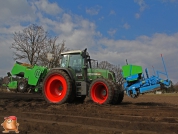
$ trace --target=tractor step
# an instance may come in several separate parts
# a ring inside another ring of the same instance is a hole
[[[87,83],[84,81],[77,81],[76,84],[76,95],[79,96],[83,95],[87,95]]]

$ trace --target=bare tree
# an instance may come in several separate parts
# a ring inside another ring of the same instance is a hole
[[[100,69],[106,69],[110,70],[113,66],[113,65],[106,61],[101,61],[98,66]]]
[[[65,46],[65,41],[61,42],[63,43],[58,44],[56,43],[57,37],[49,39],[47,44],[48,44],[43,51],[43,52],[40,56],[39,64],[44,66],[48,66],[50,68],[58,67],[60,64],[61,52],[65,51],[68,49]],[[50,61],[48,61],[47,56],[48,53],[51,53],[53,55],[53,59]]]
[[[3,78],[1,76],[0,78],[0,87],[1,87],[3,82]]]
[[[119,85],[122,85],[124,81],[122,74],[122,68],[121,70],[120,65],[113,65],[112,70],[115,74],[116,78],[116,82],[117,81]]]
[[[33,65],[37,63],[41,54],[46,45],[47,39],[47,33],[43,28],[42,26],[38,26],[38,25],[33,24],[23,30],[22,32],[15,32],[14,35],[14,42],[12,44],[11,49],[12,47],[15,51],[14,52],[14,60],[28,59],[29,63]]]

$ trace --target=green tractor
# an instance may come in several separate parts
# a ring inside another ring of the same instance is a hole
[[[61,103],[73,102],[78,101],[83,102],[87,95],[88,96],[96,103],[101,104],[118,104],[122,102],[124,95],[124,91],[116,82],[115,74],[111,71],[104,69],[96,69],[92,68],[91,64],[91,60],[89,55],[87,51],[87,49],[80,51],[82,50],[70,51],[62,53],[61,52],[61,56],[60,67],[56,68],[52,68],[46,75],[43,81],[42,87],[42,91],[43,95],[47,102],[52,103],[63,104]]]
[[[17,61],[16,62],[13,67],[10,74],[10,72],[7,73],[9,78],[10,78],[10,82],[6,85],[9,90],[12,90],[18,92],[30,92],[31,90],[37,92],[40,90],[42,81],[43,80],[45,76],[48,71],[49,70],[45,67],[35,65],[33,66],[29,64],[25,63],[21,63]],[[17,78],[14,78],[15,77]]]

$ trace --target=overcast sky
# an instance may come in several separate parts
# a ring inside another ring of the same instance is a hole
[[[137,64],[149,69],[150,74],[153,74],[152,67],[153,65],[156,70],[164,71],[160,55],[163,54],[169,76],[174,83],[178,82],[178,0],[55,0],[0,0],[0,75],[1,77],[5,76],[8,71],[10,71],[15,61],[13,59],[13,51],[10,47],[13,41],[13,33],[20,31],[32,24],[41,25],[52,36],[58,36],[58,44],[65,40],[66,47],[73,49],[83,49],[88,48],[91,57],[100,61],[106,60],[111,63],[117,65],[124,65],[126,58],[130,64]]]

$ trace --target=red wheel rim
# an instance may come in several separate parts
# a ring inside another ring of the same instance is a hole
[[[96,83],[92,86],[91,93],[92,100],[97,103],[102,104],[105,102],[108,97],[108,88],[105,83],[101,82],[98,82]]]
[[[45,83],[45,94],[47,98],[49,101],[54,103],[62,101],[66,95],[67,89],[67,85],[66,81],[64,77],[60,75],[50,75],[52,76],[48,77]]]

